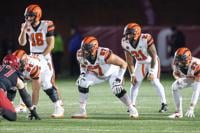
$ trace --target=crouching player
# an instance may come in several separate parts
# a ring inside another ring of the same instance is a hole
[[[16,92],[16,90],[12,90],[12,88],[17,88],[22,99],[26,106],[29,108],[30,112],[29,118],[32,120],[34,117],[36,120],[40,120],[40,118],[37,113],[36,110],[32,104],[31,98],[29,94],[27,92],[25,88],[25,85],[23,81],[23,77],[20,71],[20,65],[17,61],[17,60],[16,56],[12,55],[8,55],[4,57],[3,61],[3,65],[0,66],[0,114],[6,119],[11,121],[15,121],[16,119],[16,113],[14,108],[11,102],[12,101],[14,100]]]
[[[50,71],[48,66],[47,61],[41,61],[37,56],[31,55],[27,55],[25,51],[23,50],[17,50],[12,54],[18,57],[18,61],[23,63],[24,67],[23,75],[25,76],[26,80],[31,80],[32,82],[32,95],[33,105],[37,106],[39,98],[39,91],[41,86],[46,94],[48,95],[54,106],[54,110],[55,109],[52,115],[50,115],[54,118],[63,118],[64,116],[64,109],[61,105],[59,99],[58,94],[52,82],[51,83],[51,78],[54,72]],[[16,108],[16,112],[17,111],[20,109]],[[21,102],[20,107],[22,104]]]
[[[176,52],[174,56],[173,71],[173,76],[174,76],[176,80],[172,85],[172,90],[176,108],[176,112],[169,116],[169,118],[181,118],[183,117],[182,102],[182,97],[180,93],[180,89],[181,90],[184,88],[192,86],[193,88],[193,93],[191,99],[190,105],[188,110],[185,114],[185,116],[190,117],[195,117],[194,113],[194,109],[197,103],[200,91],[200,61],[198,58],[192,57],[191,52],[188,48],[179,48]]]
[[[136,118],[138,117],[138,113],[136,109],[131,103],[130,99],[127,94],[125,89],[123,88],[122,83],[123,77],[127,67],[127,63],[122,59],[113,53],[112,52],[112,51],[107,48],[100,47],[96,38],[92,36],[86,36],[82,41],[81,47],[82,48],[77,51],[77,60],[79,61],[80,65],[80,73],[81,73],[77,81],[78,88],[80,97],[80,112],[77,113],[72,116],[72,118],[87,118],[86,107],[88,96],[89,91],[89,87],[93,86],[93,85],[101,83],[105,81],[108,81],[112,90],[113,94],[121,100],[128,108],[130,112],[130,117]]]

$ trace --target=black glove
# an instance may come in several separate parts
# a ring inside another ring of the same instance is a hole
[[[35,106],[33,109],[30,109],[30,113],[29,116],[28,116],[30,120],[34,120],[33,119],[37,120],[41,120],[39,116],[36,111],[36,110]]]

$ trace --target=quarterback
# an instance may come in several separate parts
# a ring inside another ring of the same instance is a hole
[[[30,53],[31,55],[35,55],[39,57],[43,65],[43,61],[45,65],[46,61],[47,62],[49,70],[50,71],[54,74],[53,75],[51,78],[51,81],[59,96],[59,99],[61,99],[61,96],[59,91],[55,84],[55,74],[54,70],[51,56],[51,52],[54,47],[55,40],[54,39],[54,33],[55,27],[53,21],[47,20],[41,20],[42,14],[42,10],[39,5],[34,4],[30,4],[25,10],[24,17],[25,15],[25,21],[21,26],[21,32],[18,38],[18,43],[19,41],[20,46],[24,46],[27,44],[27,40],[29,41],[30,47]],[[63,104],[62,101],[63,100],[59,100],[60,103]]]
[[[92,36],[87,36],[82,40],[81,47],[77,52],[77,59],[80,64],[80,73],[81,73],[77,81],[78,91],[79,89],[80,103],[80,112],[77,113],[72,116],[72,118],[87,118],[86,107],[89,92],[89,88],[94,85],[107,81],[108,81],[112,90],[113,94],[117,97],[128,107],[130,115],[130,117],[134,118],[138,118],[138,113],[135,107],[132,105],[130,100],[125,90],[122,85],[123,78],[127,67],[127,63],[122,59],[113,53],[110,49],[102,47],[99,47],[99,44],[96,38]]]

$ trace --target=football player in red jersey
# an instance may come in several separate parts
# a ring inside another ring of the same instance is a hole
[[[37,113],[36,110],[32,104],[31,98],[27,91],[26,92],[24,81],[23,83],[24,78],[21,72],[22,68],[22,66],[18,63],[17,58],[16,56],[12,55],[8,55],[4,57],[3,62],[3,63],[0,67],[0,114],[6,119],[11,121],[15,121],[16,119],[16,113],[14,108],[11,102],[12,101],[14,100],[16,92],[17,91],[12,89],[15,88],[17,88],[22,99],[26,106],[29,108],[30,112],[29,118],[32,120],[33,119],[40,120],[40,118]]]
[[[57,88],[55,84],[55,74],[54,70],[51,56],[51,52],[54,47],[55,40],[54,37],[54,33],[55,27],[53,21],[47,20],[41,20],[42,14],[42,10],[39,5],[35,4],[30,4],[26,9],[24,14],[25,18],[25,23],[22,24],[21,28],[21,32],[18,38],[18,41],[21,46],[25,46],[27,43],[27,36],[29,41],[30,47],[30,51],[31,55],[36,55],[40,58],[41,62],[48,63],[49,69],[53,74],[52,79],[53,88],[56,89],[57,92],[59,96],[59,101],[62,106],[63,104],[63,103],[61,99],[61,95]]]
[[[169,116],[169,118],[173,118],[173,119],[177,118],[181,118],[183,117],[182,104],[182,97],[179,91],[187,87],[193,87],[193,92],[189,108],[185,114],[185,116],[190,117],[195,117],[194,113],[194,109],[197,103],[200,91],[200,59],[193,57],[192,56],[191,52],[188,48],[182,47],[184,48],[180,48],[175,52],[173,64],[172,63],[173,71],[173,75],[176,80],[172,85],[172,90],[175,104],[176,108],[176,112]]]
[[[92,36],[86,36],[82,41],[81,47],[82,48],[77,51],[77,60],[79,61],[80,65],[80,73],[81,73],[77,81],[78,91],[79,89],[80,101],[80,112],[77,113],[72,116],[72,118],[87,118],[86,107],[89,91],[89,87],[103,82],[108,81],[112,90],[113,94],[117,97],[127,106],[130,111],[129,112],[130,117],[134,118],[138,118],[138,113],[136,108],[131,104],[130,99],[127,94],[125,89],[123,88],[122,83],[124,75],[125,72],[127,67],[127,63],[122,59],[113,53],[110,49],[102,47],[100,47],[96,38]]]
[[[136,100],[138,93],[140,87],[143,80],[146,76],[147,74],[147,77],[151,82],[160,97],[161,105],[159,112],[163,112],[167,111],[167,105],[164,88],[162,84],[160,82],[160,65],[159,58],[157,54],[153,38],[150,34],[145,34],[141,32],[141,27],[136,23],[130,23],[125,26],[123,34],[124,37],[122,38],[121,45],[124,51],[127,63],[128,63],[128,67],[131,79],[131,81],[132,85],[130,89],[130,93],[131,101],[134,106],[136,105]],[[134,58],[135,60],[135,65],[134,62]]]

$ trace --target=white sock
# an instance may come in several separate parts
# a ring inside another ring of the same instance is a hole
[[[182,113],[182,97],[178,89],[172,91],[173,93],[173,95],[176,107],[176,111]]]
[[[130,93],[130,97],[132,105],[136,105],[136,101],[138,94],[139,89],[141,84],[142,83],[138,81],[134,86],[132,85],[131,84]]]
[[[192,106],[195,106],[197,104],[200,91],[200,82],[194,82],[193,92],[192,96],[191,101]]]
[[[130,99],[127,94],[128,93],[124,94],[125,95],[118,99],[120,99],[128,108],[131,104],[131,103]]]
[[[162,101],[160,102],[166,104],[167,102],[166,103],[165,91],[163,86],[160,82],[159,79],[155,78],[157,79],[155,79],[152,81],[151,82],[155,89],[156,89],[157,93],[160,97],[161,99],[160,100]]]
[[[80,99],[79,103],[80,101],[80,107],[81,109],[86,110],[86,106],[88,97],[88,93],[79,93]]]

